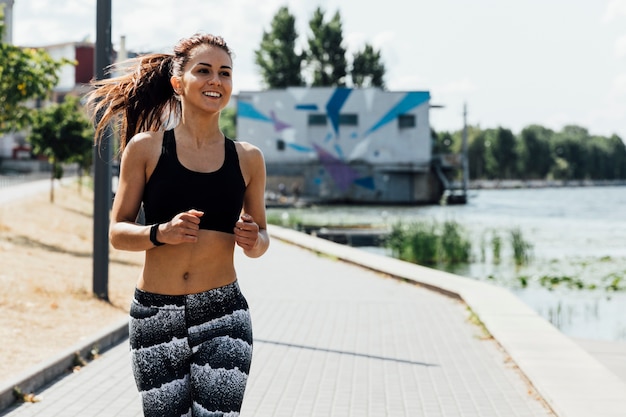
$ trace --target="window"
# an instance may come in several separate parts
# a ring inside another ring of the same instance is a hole
[[[325,114],[309,114],[308,117],[308,125],[311,126],[326,126],[327,122],[327,118]]]
[[[358,115],[356,114],[340,114],[339,117],[339,125],[352,126],[358,126]]]
[[[276,146],[278,151],[284,151],[285,149],[285,144],[284,140],[280,139],[277,139]]]
[[[407,128],[414,128],[416,125],[416,116],[411,114],[402,114],[398,116],[398,126],[400,129]]]

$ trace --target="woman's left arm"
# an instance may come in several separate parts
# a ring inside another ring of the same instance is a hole
[[[235,241],[243,250],[246,256],[253,258],[259,257],[265,253],[269,246],[269,236],[267,232],[265,199],[266,169],[263,154],[256,146],[243,142],[238,142],[239,157],[243,175],[247,183],[243,205],[243,212],[235,228]]]

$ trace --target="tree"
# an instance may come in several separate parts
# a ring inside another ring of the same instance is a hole
[[[544,127],[537,125],[531,125],[526,127],[521,131],[518,152],[518,161],[519,171],[522,178],[542,179],[546,178],[553,164],[553,156],[551,152],[550,143],[554,133],[553,131]]]
[[[452,132],[445,131],[441,132],[437,132],[431,127],[432,153],[435,154],[446,154],[455,153],[454,147],[455,145],[455,138]]]
[[[487,143],[487,138],[485,132],[478,129],[474,135],[468,135],[468,157],[470,170],[469,175],[470,178],[479,179],[485,178],[488,170],[487,165],[487,150],[490,144]]]
[[[510,179],[515,177],[517,173],[517,165],[516,138],[511,130],[500,127],[498,127],[495,132],[490,145],[490,151],[495,162],[495,174],[498,179]]]
[[[624,141],[618,136],[614,134],[609,138],[607,140],[611,149],[610,152],[612,160],[611,159],[610,165],[613,172],[610,178],[619,179],[626,179],[626,145]]]
[[[605,137],[595,136],[590,138],[587,145],[587,152],[588,152],[586,165],[588,178],[593,180],[602,179],[615,179],[613,176],[614,173],[612,168],[611,159],[611,147],[609,142]]]
[[[264,84],[270,88],[283,88],[291,86],[302,86],[304,83],[301,73],[301,68],[304,58],[304,54],[295,52],[295,46],[298,36],[295,26],[295,17],[291,15],[287,7],[281,7],[273,19],[271,26],[271,30],[263,33],[262,41],[259,49],[255,51],[255,62],[259,66]]]
[[[312,85],[325,87],[332,86],[346,86],[345,78],[347,74],[346,50],[343,46],[343,38],[341,17],[338,10],[328,24],[324,20],[324,11],[318,6],[309,24],[312,33],[308,40],[309,50],[307,56],[307,61],[312,71],[313,77]]]
[[[78,98],[68,95],[63,103],[49,106],[34,113],[32,121],[32,127],[28,140],[32,145],[34,154],[47,156],[52,166],[50,201],[54,203],[54,195],[53,180],[62,178],[63,172],[61,163],[74,162],[84,163],[93,151],[93,128],[87,115],[81,110]]]
[[[588,130],[582,127],[574,125],[568,125],[555,135],[555,139],[552,144],[553,146],[553,153],[559,158],[563,159],[567,163],[568,171],[561,171],[561,174],[565,174],[567,179],[572,179],[581,180],[586,178],[588,173],[587,165],[588,161],[588,142],[590,138]]]
[[[237,136],[236,127],[236,109],[233,107],[228,107],[221,111],[220,120],[220,127],[225,136],[231,139],[235,140]]]
[[[385,67],[381,59],[381,52],[374,49],[372,45],[366,44],[363,50],[356,52],[353,57],[351,76],[354,87],[376,87],[385,88],[384,78],[385,72]]]
[[[0,133],[21,129],[28,124],[33,110],[28,101],[46,98],[59,81],[58,71],[61,67],[72,62],[65,59],[54,61],[44,49],[22,48],[0,42]],[[0,33],[4,33],[4,24],[0,22]],[[3,21],[3,16],[0,10],[0,21]]]

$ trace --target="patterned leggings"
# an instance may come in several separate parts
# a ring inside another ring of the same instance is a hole
[[[173,296],[148,293],[137,289],[130,310],[130,342],[133,374],[142,399],[144,415],[148,417],[177,417],[181,416],[198,417],[235,417],[239,416],[252,357],[252,332],[248,305],[236,282],[198,294]]]

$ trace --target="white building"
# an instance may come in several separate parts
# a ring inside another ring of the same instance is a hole
[[[324,88],[295,87],[284,89],[240,93],[237,99],[237,130],[239,139],[255,144],[264,152],[268,173],[268,190],[297,190],[303,196],[326,202],[375,203],[430,203],[439,201],[443,191],[441,183],[432,172],[432,146],[429,120],[430,94],[426,91],[394,92],[376,88],[358,89],[328,87]]]

